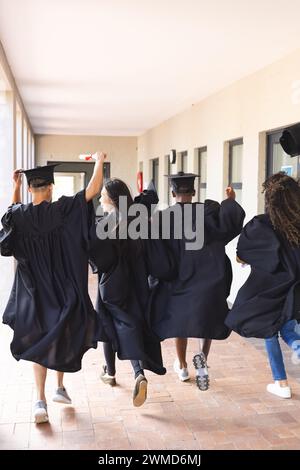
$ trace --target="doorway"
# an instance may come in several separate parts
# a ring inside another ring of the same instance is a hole
[[[57,164],[54,174],[55,182],[53,193],[53,201],[55,201],[62,196],[72,196],[86,187],[92,176],[94,167],[94,162],[70,162],[48,161],[47,164]],[[110,162],[104,162],[104,181],[110,178]],[[99,194],[93,201],[95,209],[97,209],[99,202]]]

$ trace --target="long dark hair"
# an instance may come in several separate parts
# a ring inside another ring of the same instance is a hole
[[[112,201],[117,210],[119,210],[119,197],[124,195],[127,199],[127,207],[131,207],[129,206],[133,204],[133,199],[132,197],[129,189],[125,182],[117,178],[114,178],[109,180],[105,182],[105,185],[104,185],[109,197]]]
[[[263,192],[265,192],[266,210],[269,215],[272,225],[282,236],[286,238],[291,245],[296,247],[300,247],[300,190],[299,181],[297,181],[283,172],[279,172],[268,178],[263,184]]]
[[[127,231],[128,218],[126,218],[126,226],[123,225],[124,214],[120,210],[120,196],[125,196],[127,200],[127,210],[134,202],[131,193],[128,187],[125,182],[117,178],[109,180],[105,182],[104,186],[110,199],[111,199],[114,205],[118,212],[118,225],[116,228],[118,235],[122,229]],[[142,244],[140,239],[133,241],[129,238],[124,240],[117,237],[119,243],[120,253],[127,258],[135,258],[141,253],[142,249]],[[134,249],[130,249],[133,242]]]

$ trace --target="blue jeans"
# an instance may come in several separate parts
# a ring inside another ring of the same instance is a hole
[[[277,333],[276,335],[270,338],[265,339],[266,350],[268,355],[274,381],[277,380],[285,380],[287,379],[282,352],[281,349]],[[280,336],[285,342],[292,350],[297,351],[297,355],[300,359],[300,335],[295,329],[297,323],[294,319],[284,324],[280,331]]]

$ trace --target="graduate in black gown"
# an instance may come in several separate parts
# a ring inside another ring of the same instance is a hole
[[[227,326],[242,336],[247,337],[265,338],[266,347],[272,371],[274,382],[267,387],[268,391],[283,398],[291,398],[291,391],[288,383],[278,336],[280,334],[282,338],[293,350],[296,362],[300,357],[300,341],[299,328],[296,320],[300,320],[300,184],[282,171],[267,179],[263,185],[265,193],[266,213],[256,216],[244,227],[237,246],[237,261],[251,266],[251,272],[245,283],[239,291],[231,311],[226,320]]]
[[[11,348],[12,355],[18,360],[23,359],[33,362],[38,401],[35,406],[34,414],[36,423],[48,421],[45,387],[47,369],[57,370],[57,389],[52,400],[62,403],[72,403],[63,384],[63,373],[80,371],[82,357],[89,348],[95,348],[97,344],[95,336],[106,339],[88,294],[88,255],[89,233],[89,211],[92,205],[92,199],[98,194],[102,185],[104,153],[97,152],[93,177],[85,190],[79,192],[73,197],[62,197],[56,202],[51,203],[54,179],[54,166],[41,167],[24,172],[27,178],[29,191],[32,195],[32,203],[21,204],[21,186],[22,170],[15,170],[14,175],[14,191],[12,204],[2,219],[1,244],[1,255],[13,256],[17,262],[14,284],[3,317],[3,322],[11,327],[14,332]]]
[[[143,369],[147,369],[157,374],[166,374],[162,361],[160,340],[153,332],[151,328],[151,300],[153,292],[148,281],[148,275],[169,279],[176,276],[175,264],[160,240],[132,239],[128,229],[129,225],[134,219],[120,210],[120,196],[126,199],[126,208],[130,208],[134,202],[127,186],[124,182],[118,179],[113,179],[106,182],[101,193],[101,205],[106,215],[100,222],[107,223],[112,220],[112,233],[115,233],[115,238],[100,239],[96,238],[90,249],[90,257],[92,264],[96,266],[99,276],[99,289],[96,309],[104,325],[110,341],[103,344],[105,360],[101,378],[104,383],[111,385],[116,385],[116,368],[115,364],[116,352],[120,360],[130,360],[134,371],[135,383],[133,394],[133,406],[140,406],[145,402],[147,395],[147,380]],[[154,192],[148,190],[147,194],[143,193],[134,201],[139,204],[148,205],[149,200],[157,202]],[[148,210],[143,221],[148,226]],[[126,239],[122,239],[121,233],[125,234]]]
[[[207,390],[209,383],[208,371],[206,362],[212,339],[224,339],[229,336],[230,330],[224,323],[228,310],[227,297],[229,296],[232,279],[232,270],[230,261],[225,252],[225,246],[241,232],[245,215],[244,211],[235,200],[235,194],[232,188],[227,188],[227,199],[220,203],[207,199],[204,204],[191,202],[195,194],[194,181],[197,175],[181,173],[170,176],[173,197],[176,199],[176,205],[167,209],[160,214],[161,220],[175,210],[180,208],[183,218],[184,210],[191,209],[192,213],[190,223],[196,231],[201,230],[200,224],[204,231],[204,246],[200,249],[188,251],[185,236],[175,239],[174,223],[171,218],[170,240],[166,240],[178,263],[178,277],[175,281],[161,283],[157,290],[153,308],[154,330],[162,341],[167,338],[176,338],[177,359],[174,364],[174,369],[182,381],[189,380],[186,358],[187,339],[191,337],[200,338],[200,352],[194,356],[197,384],[200,390]],[[196,228],[196,211],[202,206],[204,216]]]

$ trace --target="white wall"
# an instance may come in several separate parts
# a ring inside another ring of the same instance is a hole
[[[261,194],[261,184],[265,177],[266,143],[266,131],[273,130],[300,121],[300,50],[252,75],[235,83],[158,126],[150,130],[138,138],[138,162],[143,162],[145,180],[149,179],[149,158],[160,158],[160,179],[159,186],[161,195],[166,194],[167,179],[162,176],[166,172],[164,156],[173,148],[178,152],[188,150],[189,170],[195,170],[194,148],[207,146],[207,197],[219,200],[223,199],[228,168],[224,154],[224,143],[229,140],[243,137],[243,187],[242,204],[247,214],[247,221],[263,208],[263,198]],[[231,299],[233,299],[238,287],[245,279],[249,271],[238,267],[233,263],[235,276]],[[235,256],[235,243],[227,248],[233,262]]]
[[[98,150],[103,150],[108,154],[107,159],[111,164],[111,177],[118,177],[124,180],[130,187],[135,195],[136,194],[137,152],[137,137],[118,137],[96,136],[36,135],[35,140],[37,165],[43,165],[50,161],[72,161],[79,162],[78,155],[81,154],[93,153]]]

